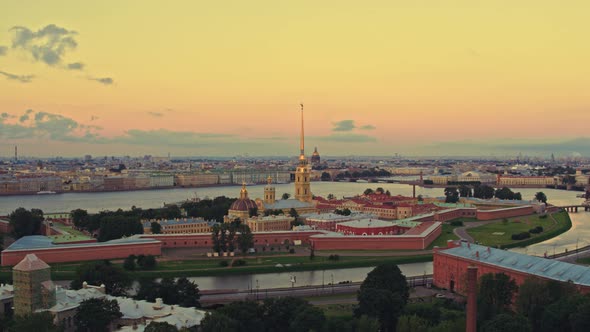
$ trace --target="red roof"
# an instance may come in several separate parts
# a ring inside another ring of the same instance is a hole
[[[24,271],[32,271],[46,269],[50,268],[50,266],[40,259],[34,254],[27,254],[24,259],[15,266],[14,265],[13,270]]]

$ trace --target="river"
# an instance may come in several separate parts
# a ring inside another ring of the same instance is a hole
[[[179,202],[197,196],[201,198],[223,196],[238,197],[240,188],[237,186],[196,188],[140,191],[93,193],[67,193],[54,195],[0,196],[0,215],[5,215],[20,207],[41,209],[45,212],[59,212],[70,211],[77,208],[85,209],[92,213],[104,210],[129,209],[133,206],[144,208],[159,208],[166,202]],[[248,289],[256,286],[256,279],[260,288],[287,287],[291,286],[290,275],[296,276],[296,286],[329,284],[333,274],[335,283],[342,281],[362,281],[372,267],[335,270],[279,273],[239,276],[201,277],[192,279],[198,283],[201,289]],[[573,229],[561,235],[549,240],[523,248],[515,248],[514,251],[541,256],[545,253],[562,252],[566,249],[570,250],[590,244],[590,213],[586,212],[570,213]],[[313,182],[312,187],[314,194],[326,197],[330,193],[339,198],[359,194],[367,188],[383,187],[394,195],[412,195],[412,187],[404,184],[331,182]],[[530,189],[520,188],[513,191],[520,191],[524,199],[533,199],[536,192],[542,191],[547,195],[549,203],[560,205],[579,204],[583,200],[575,196],[581,192],[547,189]],[[416,263],[399,266],[407,276],[415,276],[432,273],[432,263]],[[426,188],[416,187],[416,194],[431,197],[443,196],[443,188]],[[275,184],[277,196],[293,192],[293,184]],[[264,185],[248,186],[250,198],[262,197]]]

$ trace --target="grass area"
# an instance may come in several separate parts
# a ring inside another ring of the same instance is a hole
[[[356,299],[356,292],[355,292],[351,294],[342,294],[328,295],[314,296],[304,297],[303,299],[307,301],[332,301],[332,300],[336,301],[346,299]],[[326,286],[326,289],[329,289],[328,286]]]
[[[442,248],[447,246],[447,241],[450,240],[455,240],[460,239],[453,233],[454,229],[462,226],[453,226],[449,224],[444,224],[443,222],[442,228],[441,235],[430,244],[427,249],[431,249],[435,246],[441,247]]]
[[[520,246],[524,246],[543,241],[567,231],[571,226],[568,213],[561,212],[553,215],[557,222],[556,225],[551,217],[543,218],[537,215],[516,217],[508,219],[508,222],[499,222],[469,229],[467,231],[476,241],[483,245],[505,248]],[[520,241],[515,241],[511,239],[512,234],[525,232],[537,226],[542,226],[544,230],[541,234],[531,234],[531,238]]]
[[[325,316],[329,318],[348,318],[352,319],[355,304],[328,304],[326,305],[318,305],[317,307],[324,311]]]
[[[581,258],[576,260],[576,263],[580,264],[589,265],[590,265],[590,257],[584,257],[586,258]]]
[[[55,222],[52,226],[58,229],[64,233],[64,235],[60,235],[52,236],[51,237],[54,243],[58,243],[89,240],[93,239],[82,232],[81,232],[69,226],[65,225],[61,223]]]

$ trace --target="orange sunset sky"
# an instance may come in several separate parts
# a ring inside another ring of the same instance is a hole
[[[590,154],[587,123],[590,118],[590,26],[588,1],[399,1],[93,1],[3,1],[0,10],[0,157],[12,155],[14,144],[26,156],[137,155],[219,156],[250,155],[297,155],[299,102],[305,103],[308,152],[316,145],[323,155],[485,155],[502,156],[522,154],[546,156],[551,155]]]

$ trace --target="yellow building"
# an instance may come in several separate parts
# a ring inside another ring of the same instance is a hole
[[[144,234],[151,234],[151,222],[157,222],[161,227],[161,234],[176,234],[211,233],[214,222],[208,222],[201,218],[194,219],[190,218],[185,218],[183,219],[161,220],[155,220],[143,221]]]
[[[261,232],[278,231],[282,231],[291,230],[291,223],[295,218],[283,215],[278,216],[253,217],[248,219],[247,224],[252,232]]]

